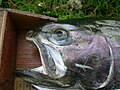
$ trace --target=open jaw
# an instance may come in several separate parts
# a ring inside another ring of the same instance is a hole
[[[62,82],[61,81],[63,80],[57,80],[65,76],[67,69],[67,67],[65,66],[61,56],[59,52],[50,46],[46,45],[47,44],[42,44],[40,40],[36,37],[35,38],[29,39],[28,40],[32,41],[37,47],[38,48],[41,59],[42,66],[30,69],[17,69],[17,75],[26,81],[32,84],[34,85],[32,86],[38,85],[44,87],[46,86],[51,87],[68,87],[69,85]]]
[[[43,74],[47,75],[53,78],[59,78],[65,75],[66,69],[67,69],[65,65],[64,64],[63,60],[60,54],[61,53],[57,51],[57,50],[50,46],[46,44],[42,44],[42,42],[38,39],[33,39],[33,41],[37,47],[41,56],[42,67],[41,65],[42,68],[43,66],[43,71],[42,69]],[[37,70],[35,69],[37,68],[33,69],[33,70]]]

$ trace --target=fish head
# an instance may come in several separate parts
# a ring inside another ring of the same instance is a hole
[[[21,77],[28,82],[29,82],[34,85],[52,87],[70,87],[76,83],[78,82],[83,84],[78,86],[80,87],[78,88],[88,88],[92,88],[96,89],[97,87],[100,88],[105,87],[108,83],[112,77],[114,68],[113,63],[112,48],[107,39],[101,31],[99,26],[97,25],[81,25],[79,26],[70,24],[54,23],[49,23],[35,30],[29,31],[26,36],[26,40],[31,41],[35,44],[39,51],[41,58],[41,60],[42,66],[35,68],[27,70],[17,70],[17,73],[22,73]]]

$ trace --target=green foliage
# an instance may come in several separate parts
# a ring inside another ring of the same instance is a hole
[[[2,4],[2,0],[0,0],[0,7]]]
[[[99,16],[97,17],[104,16],[120,16],[120,0],[83,0],[82,3],[82,8],[78,7],[81,5],[79,5],[81,0],[73,0],[74,1],[75,1],[78,3],[72,2],[69,1],[73,1],[72,0],[7,0],[5,2],[4,0],[0,6],[4,8],[9,8],[21,10],[26,11],[31,11],[29,12],[45,15],[55,17],[61,19],[66,19],[77,18],[88,17],[92,17]]]

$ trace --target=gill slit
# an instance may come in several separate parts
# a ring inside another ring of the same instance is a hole
[[[106,42],[107,42],[110,53],[111,63],[109,73],[109,75],[108,75],[106,80],[98,87],[93,87],[93,89],[99,89],[104,87],[108,85],[110,81],[113,77],[114,73],[114,64],[115,62],[112,48],[111,44],[110,44],[105,36],[104,35]]]

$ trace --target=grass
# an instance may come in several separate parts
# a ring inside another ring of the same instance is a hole
[[[109,16],[120,16],[120,0],[82,0],[82,3],[80,2],[81,0],[3,0],[3,1],[1,0],[0,3],[0,7],[5,8],[9,8],[16,9],[20,10],[27,11],[34,13],[50,16],[58,18],[61,20],[66,19],[77,18],[90,17],[94,17],[98,16],[96,17]],[[77,2],[72,2],[72,1],[76,1]],[[81,4],[82,4],[82,8],[81,9]]]

